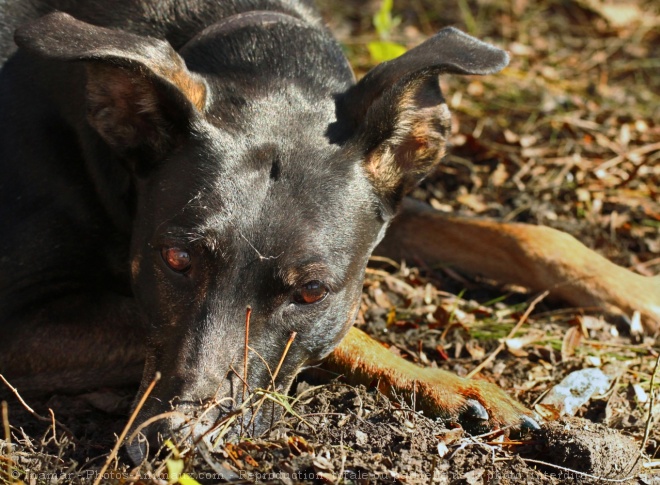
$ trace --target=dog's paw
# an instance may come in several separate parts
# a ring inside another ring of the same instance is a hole
[[[444,370],[421,367],[396,355],[360,330],[353,327],[339,346],[326,361],[325,368],[345,377],[346,381],[354,385],[360,384],[370,386],[377,382],[378,389],[394,402],[403,402],[408,406],[413,406],[428,416],[459,424],[471,434],[480,434],[489,430],[506,428],[521,429],[528,428],[535,429],[539,427],[532,417],[532,412],[506,394],[503,390],[493,384],[484,381],[462,378]]]
[[[400,376],[385,383],[381,383],[381,390],[394,399],[406,396],[414,402],[416,409],[423,411],[426,416],[440,418],[450,423],[460,424],[470,434],[481,434],[492,430],[508,428],[517,431],[529,429],[538,429],[539,425],[533,417],[533,413],[508,395],[500,387],[488,382],[461,378],[442,369],[423,369],[412,379]]]

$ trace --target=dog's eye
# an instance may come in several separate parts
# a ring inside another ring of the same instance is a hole
[[[161,254],[163,259],[169,268],[176,272],[183,273],[189,269],[191,265],[191,258],[189,252],[184,249],[176,247],[172,247],[170,248],[162,248]]]
[[[323,300],[328,295],[328,289],[323,283],[317,280],[313,280],[299,287],[294,294],[294,300],[300,304],[312,304]]]

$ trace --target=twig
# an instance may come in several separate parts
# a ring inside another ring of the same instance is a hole
[[[180,417],[185,419],[186,415],[180,411],[173,410],[166,412],[153,416],[140,424],[127,439],[128,443],[132,442],[142,430],[150,425],[155,422],[172,417]]]
[[[250,319],[252,311],[251,306],[248,305],[246,310],[245,323],[244,355],[243,372],[243,378],[241,379],[243,384],[241,402],[244,403],[248,386],[248,368],[249,346],[249,335]],[[241,435],[243,435],[243,431],[244,420],[241,420]]]
[[[93,485],[99,485],[105,472],[108,468],[110,464],[116,457],[126,435],[133,424],[136,418],[156,384],[161,378],[160,372],[156,372],[153,379],[147,388],[130,417],[122,432],[118,438],[114,446],[105,463],[96,477]]]
[[[229,367],[230,369],[239,380],[243,383],[245,389],[246,386],[249,390],[249,386],[245,380],[233,366],[233,364],[230,364]],[[245,402],[245,394],[244,392],[243,397],[241,402]]]
[[[460,301],[465,293],[466,289],[462,289],[459,294],[454,297],[452,306],[451,311],[447,320],[447,324],[440,337],[440,341],[444,342],[448,333],[451,328],[458,324],[454,323],[456,312],[460,303]]]
[[[72,440],[73,442],[77,443],[78,441],[72,431],[67,427],[61,423],[54,419],[54,415],[51,420],[51,418],[47,418],[40,415],[33,410],[23,399],[20,395],[17,389],[10,384],[2,374],[0,374],[0,380],[6,385],[16,398],[26,411],[32,415],[36,419],[40,421],[50,423],[54,421]]]
[[[583,340],[579,343],[582,345],[588,345],[596,347],[609,347],[626,349],[633,350],[644,350],[648,352],[653,348],[648,344],[639,344],[637,345],[624,343],[612,342],[601,341],[595,340]]]
[[[11,449],[11,438],[9,422],[8,417],[8,405],[6,401],[1,401],[3,427],[5,438],[5,444],[8,448],[9,452]]]
[[[401,265],[397,262],[390,258],[389,258],[382,256],[371,255],[369,258],[369,261],[386,263],[390,265],[396,269],[400,269]]]
[[[593,174],[599,171],[609,170],[611,168],[617,165],[627,159],[629,159],[630,155],[636,156],[640,156],[654,151],[660,149],[660,143],[650,144],[644,145],[636,149],[628,151],[624,154],[620,154],[602,163],[598,166],[591,170]]]
[[[371,274],[380,276],[385,277],[391,276],[392,275],[388,272],[384,270],[373,268],[368,267],[364,269],[366,274]]]
[[[248,364],[249,342],[249,335],[250,319],[252,310],[250,306],[247,306],[246,312],[245,323],[245,329],[244,352],[243,379],[242,402],[245,400],[245,396],[248,384],[247,385],[248,377]]]
[[[51,418],[51,422],[53,433],[53,438],[54,442],[57,446],[61,446],[57,439],[56,430],[56,424],[55,415],[52,409],[50,407],[48,410],[50,414]]]
[[[298,332],[292,331],[288,340],[285,346],[283,353],[273,374],[272,375],[272,382],[273,390],[275,390],[275,382],[279,372],[282,366],[286,356]],[[264,394],[257,404],[256,409],[252,414],[248,427],[252,425],[258,413],[266,398],[266,394]]]
[[[188,426],[189,431],[178,440],[176,446],[178,450],[190,437],[194,437],[194,430],[203,420],[210,411],[216,408],[226,400],[232,403],[232,407],[235,405],[235,401],[232,397],[228,396],[217,401],[217,396],[222,386],[220,383],[214,394],[214,398],[210,405],[207,405],[203,412],[197,417],[195,422],[192,426]],[[208,434],[213,432],[220,426],[221,426],[227,416],[225,416],[219,421],[215,420],[217,422],[194,441],[195,445]],[[236,371],[230,363],[230,368],[238,378],[242,380],[241,376]],[[244,402],[240,405],[239,409],[243,409]]]
[[[8,415],[8,405],[6,401],[2,401],[1,404],[2,419],[5,438],[4,448],[6,447],[8,459],[7,462],[7,475],[10,480],[9,484],[14,483],[13,465],[13,461],[11,458],[12,447],[11,444],[11,436]]]
[[[432,460],[431,472],[430,470],[428,485],[432,485],[434,480],[434,474],[437,464],[437,456],[435,453]]]
[[[549,293],[549,291],[545,291],[535,298],[530,304],[520,319],[505,339],[501,340],[497,348],[485,359],[466,376],[468,379],[477,374],[501,352],[505,347],[506,340],[510,339],[515,335],[525,322],[537,304],[545,298]]]
[[[292,331],[288,340],[285,346],[285,348],[272,377],[273,385],[274,386],[275,381],[282,366],[286,356],[293,342],[297,335],[298,332]],[[275,388],[272,389],[275,390]]]
[[[631,480],[635,477],[629,476],[625,478],[617,479],[612,479],[590,474],[551,463],[545,462],[544,461],[527,458],[522,458],[523,461],[527,463],[532,463],[550,467],[570,473],[594,479],[600,482],[617,483],[623,483]]]
[[[646,422],[644,434],[640,450],[643,454],[649,436],[652,423],[653,419],[653,410],[655,402],[655,392],[654,394],[655,379],[660,363],[660,355],[658,355],[651,378],[650,385],[650,393],[649,410],[648,417]]]
[[[272,385],[274,385],[273,376],[270,367],[268,363],[260,353],[255,349],[251,347],[250,346],[249,350],[254,353],[257,357],[262,363],[266,369],[271,380]],[[234,374],[238,375],[236,372]]]
[[[660,264],[660,257],[656,258],[654,258],[646,261],[635,264],[627,267],[627,269],[632,270],[651,267],[652,266]]]
[[[347,456],[345,449],[344,450],[343,437],[344,434],[342,430],[340,433],[340,441],[339,448],[341,451],[341,467],[338,475],[337,476],[337,485],[345,481],[341,479],[345,476],[345,467]]]

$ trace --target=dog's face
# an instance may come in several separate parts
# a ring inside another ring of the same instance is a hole
[[[338,46],[323,31],[281,14],[261,13],[258,22],[228,22],[206,29],[181,50],[182,58],[165,42],[87,25],[62,14],[52,14],[19,31],[18,45],[47,58],[82,61],[86,67],[86,99],[88,123],[131,171],[136,199],[131,240],[130,268],[133,291],[148,327],[147,356],[141,395],[158,371],[163,376],[138,416],[138,425],[174,407],[188,416],[201,403],[209,404],[200,419],[172,415],[144,430],[149,436],[181,426],[200,438],[225,414],[258,389],[286,390],[299,369],[329,354],[349,329],[358,309],[365,265],[403,196],[442,158],[451,120],[438,85],[439,72],[484,74],[500,70],[508,61],[505,53],[449,28],[397,60],[378,66],[356,85]],[[255,417],[249,408],[237,421],[261,431],[273,418],[271,407],[263,407]],[[130,448],[135,460],[144,456],[145,448],[136,444]]]
[[[278,390],[286,389],[298,370],[328,354],[348,330],[357,310],[366,263],[384,225],[371,185],[355,159],[349,160],[343,149],[330,144],[325,135],[332,110],[314,109],[305,99],[297,99],[297,118],[280,115],[284,109],[273,96],[247,101],[245,123],[254,129],[251,136],[228,131],[219,125],[202,120],[194,137],[161,166],[137,182],[139,195],[132,240],[132,272],[134,293],[151,328],[145,384],[157,369],[164,376],[153,393],[162,403],[151,399],[143,412],[147,416],[170,409],[170,400],[180,408],[212,399],[223,401],[217,410],[208,412],[207,420],[241,403],[244,379],[250,391],[268,388],[293,331],[295,335],[276,380]],[[251,308],[248,337],[249,353],[247,378],[243,376],[247,307]],[[257,431],[270,423],[270,406],[252,424]],[[310,106],[304,112],[301,103]]]

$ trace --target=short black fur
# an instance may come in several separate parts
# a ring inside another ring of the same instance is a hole
[[[357,84],[341,49],[306,2],[290,0],[170,1],[9,0],[0,16],[0,229],[0,371],[24,392],[78,391],[96,386],[141,381],[141,395],[157,370],[164,376],[138,417],[137,425],[174,405],[185,413],[201,401],[214,399],[223,403],[193,430],[195,436],[205,433],[221,412],[241,403],[245,312],[251,306],[249,374],[246,381],[250,389],[266,388],[292,331],[297,334],[276,382],[285,391],[298,371],[329,354],[351,327],[357,311],[366,263],[405,193],[436,165],[442,155],[450,121],[436,80],[439,73],[487,73],[506,65],[506,54],[450,28],[400,58],[378,67]],[[169,247],[191,259],[187,271],[174,271],[163,256]],[[160,431],[176,431],[183,421],[173,417],[143,430],[153,440]],[[297,296],[311,282],[328,296],[308,305]],[[253,423],[256,432],[269,424],[273,410],[266,407]],[[135,460],[143,458],[146,447],[133,443],[128,449]]]

